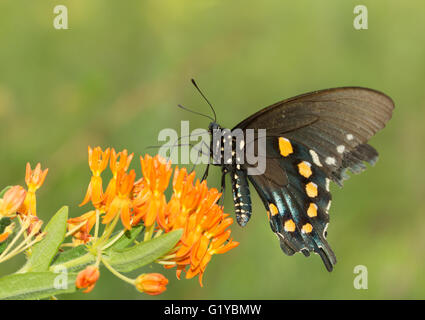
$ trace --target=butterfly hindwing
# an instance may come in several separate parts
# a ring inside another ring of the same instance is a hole
[[[326,240],[326,230],[329,220],[328,212],[331,200],[331,195],[329,191],[329,180],[321,169],[313,163],[313,159],[307,149],[302,145],[294,143],[285,137],[273,138],[267,137],[267,157],[266,172],[262,175],[250,175],[249,178],[262,199],[268,213],[271,227],[280,240],[282,250],[289,255],[299,251],[308,256],[311,251],[320,255],[328,270],[331,271],[336,259]],[[285,178],[279,178],[278,173],[285,174]]]

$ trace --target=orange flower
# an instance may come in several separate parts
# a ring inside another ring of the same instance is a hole
[[[88,147],[89,162],[89,166],[92,173],[91,180],[87,190],[86,195],[83,201],[79,206],[83,206],[91,200],[93,205],[98,209],[103,199],[103,190],[101,174],[104,171],[108,164],[110,154],[110,150],[109,148],[104,151],[99,147],[92,149]]]
[[[133,206],[131,198],[131,191],[132,191],[136,175],[134,170],[131,170],[129,174],[126,174],[122,169],[117,178],[117,194],[109,207],[108,211],[104,217],[102,223],[106,224],[113,220],[113,219],[117,214],[121,214],[121,220],[123,224],[126,229],[131,229],[131,210]]]
[[[161,274],[157,273],[151,273],[149,274],[143,274],[137,277],[135,281],[135,285],[138,290],[142,292],[146,293],[150,295],[158,295],[165,291],[166,290],[166,286],[168,283],[168,279]]]
[[[35,170],[31,170],[31,167],[29,163],[27,163],[26,168],[26,175],[25,180],[28,187],[28,191],[30,192],[34,192],[42,186],[48,172],[48,168],[43,171],[41,169],[41,165],[39,162],[36,166]]]
[[[207,265],[211,259],[213,254],[219,254],[224,253],[238,246],[240,242],[236,242],[229,238],[231,231],[227,229],[227,231],[216,237],[212,238],[211,242],[205,234],[201,239],[196,245],[193,251],[191,258],[191,265],[185,277],[189,279],[199,274],[200,285],[203,286],[202,281],[203,274]]]
[[[8,217],[14,215],[22,205],[26,197],[26,192],[24,188],[18,185],[16,185],[7,190],[2,199],[0,199],[0,217]]]
[[[141,164],[143,175],[143,180],[137,182],[144,186],[140,190],[144,190],[143,199],[146,201],[137,201],[135,208],[135,216],[134,223],[138,223],[142,218],[146,227],[151,227],[155,222],[158,216],[163,217],[166,204],[166,200],[163,193],[167,188],[172,173],[171,162],[166,162],[166,160],[158,155],[152,158],[152,157],[146,154],[145,158],[140,157]],[[141,194],[136,194],[135,197],[136,198]]]
[[[30,165],[31,164],[27,163],[26,168],[26,175],[25,180],[28,187],[28,191],[25,199],[23,203],[18,212],[26,215],[30,214],[31,215],[36,216],[36,198],[35,193],[43,184],[45,179],[48,172],[48,168],[42,171],[40,162],[37,164],[35,169],[33,171]]]
[[[82,292],[87,293],[91,291],[92,291],[100,275],[99,269],[97,267],[93,266],[88,266],[78,274],[76,281],[76,287],[80,289],[83,288],[88,288]]]
[[[128,155],[128,151],[126,149],[121,152],[116,153],[115,149],[111,149],[110,164],[110,168],[113,176],[108,185],[106,191],[104,195],[103,202],[106,207],[108,207],[112,201],[116,194],[117,182],[117,177],[119,172],[122,171],[127,172],[134,155],[134,153]]]
[[[68,219],[68,222],[67,226],[69,231],[74,230],[78,225],[84,224],[72,234],[74,238],[73,240],[74,244],[79,245],[77,244],[87,243],[91,237],[89,233],[91,229],[92,229],[96,222],[96,211],[92,210],[84,214],[79,217]]]

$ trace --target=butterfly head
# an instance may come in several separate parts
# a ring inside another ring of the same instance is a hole
[[[220,130],[222,129],[220,125],[215,122],[210,122],[208,129],[208,132],[209,130],[210,134],[213,134],[214,130]]]

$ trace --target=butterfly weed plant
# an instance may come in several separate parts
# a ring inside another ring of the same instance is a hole
[[[93,290],[102,273],[107,270],[140,291],[150,295],[160,294],[166,290],[168,279],[160,273],[143,273],[134,279],[124,274],[154,263],[162,264],[165,268],[175,268],[177,279],[198,277],[201,287],[204,272],[213,255],[227,252],[240,244],[231,238],[232,219],[217,203],[221,195],[215,188],[208,189],[205,181],[195,180],[195,173],[188,173],[185,168],[172,168],[171,163],[157,155],[153,157],[146,155],[140,158],[142,176],[137,179],[135,170],[128,170],[134,156],[126,150],[118,152],[110,148],[103,150],[99,147],[93,148],[88,147],[89,165],[92,174],[85,197],[80,206],[89,207],[83,215],[69,219],[69,207],[63,206],[46,224],[37,217],[36,191],[44,184],[48,171],[38,164],[34,170],[27,163],[25,180],[27,188],[18,185],[5,188],[0,194],[0,264],[20,254],[25,254],[26,262],[19,270],[0,279],[0,299],[38,299],[52,297],[81,289],[85,294]],[[112,176],[106,186],[102,178],[108,167]],[[168,200],[164,194],[171,181],[173,194]]]

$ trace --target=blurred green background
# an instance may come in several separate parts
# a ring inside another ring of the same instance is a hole
[[[215,0],[83,1],[24,1],[1,0],[0,5],[0,185],[23,184],[26,162],[41,163],[50,170],[45,184],[38,193],[38,213],[46,220],[63,204],[71,205],[71,216],[77,216],[86,210],[77,206],[83,198],[90,177],[87,161],[87,146],[126,148],[138,155],[155,151],[146,149],[147,145],[157,144],[158,131],[167,127],[180,130],[180,120],[190,120],[191,129],[208,127],[208,120],[175,108],[178,103],[208,114],[208,107],[188,81],[193,76],[215,106],[219,124],[231,128],[242,119],[263,107],[285,98],[313,90],[350,85],[370,87],[385,92],[394,99],[396,107],[392,121],[370,142],[380,153],[380,159],[375,167],[347,181],[343,189],[334,186],[328,239],[339,260],[334,271],[328,274],[317,254],[307,259],[300,254],[290,257],[283,254],[268,224],[265,210],[257,194],[253,195],[254,214],[247,227],[232,226],[234,238],[242,244],[227,254],[215,256],[206,271],[203,289],[195,279],[177,281],[173,270],[163,272],[170,280],[168,290],[156,299],[358,299],[425,298],[425,204],[424,200],[425,110],[425,1],[363,0],[369,11],[369,29],[358,31],[353,28],[354,8],[358,1],[323,0],[287,1],[223,1]],[[72,299],[150,299],[102,269],[102,275],[93,292],[87,295],[80,293],[58,297]],[[60,3],[68,7],[70,30],[53,29],[53,8]],[[369,272],[368,290],[356,290],[353,286],[355,265],[366,265]],[[15,271],[23,261],[18,258],[1,266],[0,276]],[[219,187],[220,170],[214,167],[208,179],[209,186]],[[229,189],[225,208],[232,214],[233,208]],[[134,168],[139,172],[139,161],[133,161]]]

